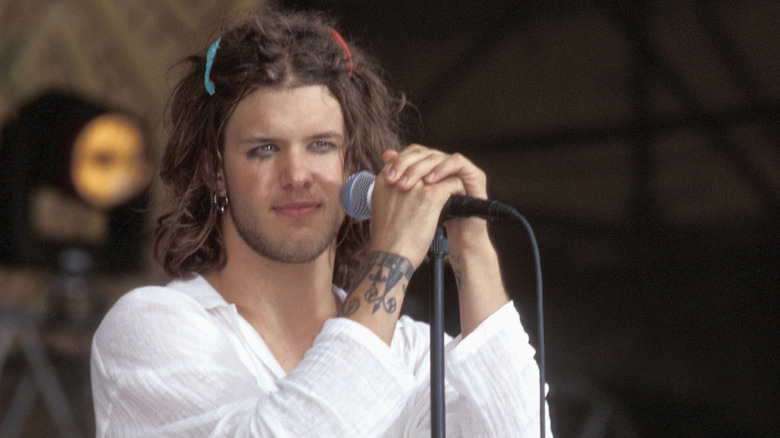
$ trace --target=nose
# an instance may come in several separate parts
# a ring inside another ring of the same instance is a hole
[[[309,188],[312,183],[312,170],[306,153],[291,147],[283,154],[284,156],[280,176],[282,187],[287,188]]]

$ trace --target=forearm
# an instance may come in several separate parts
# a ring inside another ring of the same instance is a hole
[[[466,243],[453,242],[449,259],[455,275],[459,293],[461,331],[464,337],[470,333],[487,318],[509,301],[502,281],[498,258],[497,254],[489,239],[485,222],[478,219],[469,219],[473,221],[481,221],[469,230],[470,241]]]
[[[340,310],[340,316],[353,320],[367,327],[388,344],[390,344],[395,327],[398,320],[406,289],[414,269],[412,263],[404,257],[392,253],[381,251],[371,251],[368,256],[354,286],[349,292]]]

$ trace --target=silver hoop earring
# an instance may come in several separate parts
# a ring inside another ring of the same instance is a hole
[[[216,193],[214,193],[213,200],[213,202],[220,214],[224,213],[225,209],[229,203],[229,200],[227,196],[220,198],[218,197]]]

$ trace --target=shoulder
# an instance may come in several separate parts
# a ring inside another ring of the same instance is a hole
[[[155,349],[166,350],[182,345],[207,341],[209,336],[221,336],[222,331],[214,317],[204,305],[187,289],[193,285],[177,280],[165,286],[148,286],[135,289],[122,296],[105,315],[93,338],[93,352],[99,350],[107,351],[121,349],[128,351],[140,349],[153,353]]]
[[[136,288],[125,294],[114,304],[104,318],[104,324],[126,320],[151,322],[157,319],[161,319],[160,324],[172,317],[204,313],[209,309],[228,305],[220,295],[200,275],[185,279],[176,279],[163,286],[147,286]]]
[[[190,299],[187,294],[166,285],[167,286],[146,286],[137,288],[130,291],[123,295],[112,307],[106,315],[109,316],[131,310],[139,310],[147,308],[152,308],[160,306],[164,307],[169,305],[178,304],[186,304]]]
[[[197,312],[200,307],[195,300],[186,293],[168,286],[146,286],[132,290],[121,297],[110,309],[104,317],[98,329],[98,334],[110,329],[128,329],[135,325],[140,325],[152,323],[165,323],[169,318],[189,312]]]

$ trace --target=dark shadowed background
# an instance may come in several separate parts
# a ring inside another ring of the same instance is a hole
[[[26,102],[48,88],[66,89],[137,115],[149,130],[152,159],[160,157],[165,133],[162,117],[166,96],[175,78],[166,69],[186,53],[207,47],[219,22],[243,9],[262,4],[323,10],[337,18],[344,37],[363,46],[385,68],[392,87],[404,92],[417,111],[409,111],[409,140],[466,155],[487,172],[491,197],[516,207],[533,225],[541,254],[544,290],[547,366],[553,429],[559,437],[771,437],[780,434],[778,310],[780,297],[780,2],[768,0],[409,1],[183,1],[0,1],[0,116],[6,121]],[[90,273],[86,305],[58,307],[50,285],[63,278],[57,269],[14,265],[0,266],[0,309],[3,313],[0,385],[0,426],[18,423],[21,436],[57,436],[60,430],[44,386],[33,386],[24,333],[37,333],[79,434],[93,433],[88,383],[88,344],[95,322],[115,299],[132,286],[167,280],[145,251],[141,269],[119,273]],[[491,229],[501,256],[505,282],[535,343],[539,341],[530,242],[522,227],[495,223]],[[405,310],[426,319],[427,268],[415,275]],[[161,199],[155,188],[150,194],[149,230]],[[450,284],[447,315],[453,316],[455,297]],[[447,329],[457,333],[457,321],[451,317]],[[148,245],[149,233],[137,237]]]

